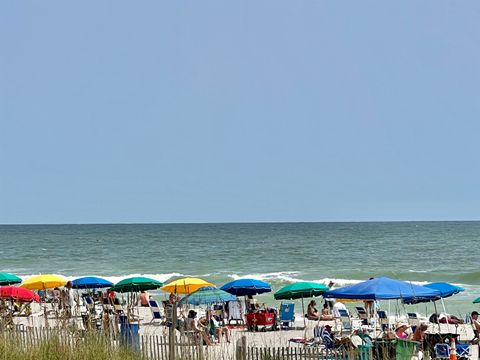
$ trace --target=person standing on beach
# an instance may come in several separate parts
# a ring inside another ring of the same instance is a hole
[[[148,292],[144,291],[141,291],[139,298],[140,305],[143,307],[149,307],[149,296]]]

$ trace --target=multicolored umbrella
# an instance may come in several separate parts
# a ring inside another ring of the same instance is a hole
[[[236,300],[236,297],[222,290],[209,286],[200,288],[188,296],[183,298],[178,302],[181,304],[187,303],[193,305],[212,304],[217,303],[221,303]]]
[[[64,286],[67,282],[67,281],[64,277],[60,275],[50,274],[42,274],[40,275],[35,275],[30,277],[23,281],[23,283],[19,286],[25,288],[32,290],[43,290],[58,287]]]
[[[240,279],[224,284],[220,289],[225,291],[231,294],[236,296],[240,296],[255,295],[263,293],[271,292],[271,286],[267,283],[263,281],[255,279],[250,279],[246,278],[244,279]]]
[[[83,278],[79,278],[72,281],[72,287],[76,289],[92,289],[101,288],[112,287],[113,283],[105,279],[97,277],[81,277]]]
[[[137,292],[157,289],[161,287],[162,283],[156,280],[150,278],[142,277],[133,277],[122,280],[109,289],[112,291],[124,293],[125,292]]]
[[[177,294],[190,294],[203,287],[208,286],[214,287],[216,286],[202,279],[198,278],[182,278],[171,282],[161,288],[162,291]]]
[[[24,302],[28,302],[35,301],[40,302],[40,298],[38,294],[35,293],[31,290],[24,288],[13,286],[4,286],[0,287],[0,298],[5,299],[11,299],[17,301]]]
[[[3,272],[0,272],[0,285],[8,285],[17,284],[22,282],[21,278],[18,277],[12,274]]]
[[[277,291],[274,295],[275,300],[289,300],[305,298],[309,298],[313,297],[318,296],[329,290],[327,286],[322,284],[311,282],[296,282],[298,283],[293,283],[286,286]]]

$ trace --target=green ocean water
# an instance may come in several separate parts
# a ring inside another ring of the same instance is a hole
[[[240,277],[255,277],[269,282],[275,290],[288,283],[300,280],[327,282],[333,280],[339,287],[372,277],[383,276],[423,283],[437,281],[446,281],[463,286],[467,291],[445,300],[450,313],[462,314],[475,308],[471,301],[480,294],[480,277],[477,248],[480,238],[480,222],[373,222],[369,223],[244,223],[222,224],[141,224],[105,225],[0,225],[0,271],[11,272],[24,277],[35,273],[58,273],[73,278],[85,275],[103,276],[115,282],[134,274],[142,274],[164,281],[180,276],[198,276],[219,285]],[[267,303],[273,303],[273,296],[268,294],[261,298]]]

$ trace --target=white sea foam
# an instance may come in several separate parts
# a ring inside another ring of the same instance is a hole
[[[301,273],[293,271],[291,272],[273,272],[269,273],[251,274],[246,274],[244,275],[232,274],[228,276],[235,280],[246,278],[251,278],[266,281],[275,281],[292,282],[290,283],[302,281],[294,276]]]
[[[81,277],[90,276],[94,276],[102,278],[107,280],[115,284],[122,280],[127,278],[136,277],[140,276],[150,278],[159,281],[163,283],[167,282],[169,279],[177,277],[182,277],[185,275],[178,273],[154,274],[144,274],[136,273],[134,274],[130,274],[119,276],[106,276],[99,274],[92,275],[92,274],[88,275],[74,276],[65,276],[66,279],[70,281]],[[33,275],[39,275],[37,274],[33,274],[29,275],[18,275],[23,280]]]

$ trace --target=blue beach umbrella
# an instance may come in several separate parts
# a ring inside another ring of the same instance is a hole
[[[433,289],[440,291],[442,299],[443,298],[448,297],[459,293],[465,290],[464,288],[448,283],[444,282],[433,282],[435,283],[431,283],[424,285],[424,286],[428,288]]]
[[[402,299],[407,302],[413,302],[414,300],[425,299],[434,300],[441,297],[441,292],[437,290],[427,288],[423,286],[415,285],[409,282],[401,281],[383,277],[379,277],[353,285],[340,288],[324,293],[322,297],[327,298],[353,299],[368,300],[379,300]]]
[[[229,293],[211,286],[207,286],[199,289],[187,296],[183,298],[178,302],[181,304],[187,303],[192,305],[196,305],[209,304],[219,303],[236,300],[235,296]]]
[[[113,283],[105,279],[97,277],[81,277],[83,278],[78,278],[72,281],[72,287],[76,289],[88,289],[101,288],[112,287]]]
[[[434,301],[441,299],[444,307],[446,306],[443,303],[443,298],[449,297],[458,293],[465,290],[464,288],[451,284],[444,282],[434,282],[436,283],[431,283],[424,285],[425,288],[430,289],[436,290],[440,292],[440,295],[436,298],[415,298],[405,299],[403,303],[410,303],[408,304],[416,303],[420,303]]]
[[[233,295],[238,296],[242,296],[255,295],[264,293],[271,292],[271,286],[267,283],[263,281],[254,279],[240,279],[224,284],[220,289],[225,291]]]

